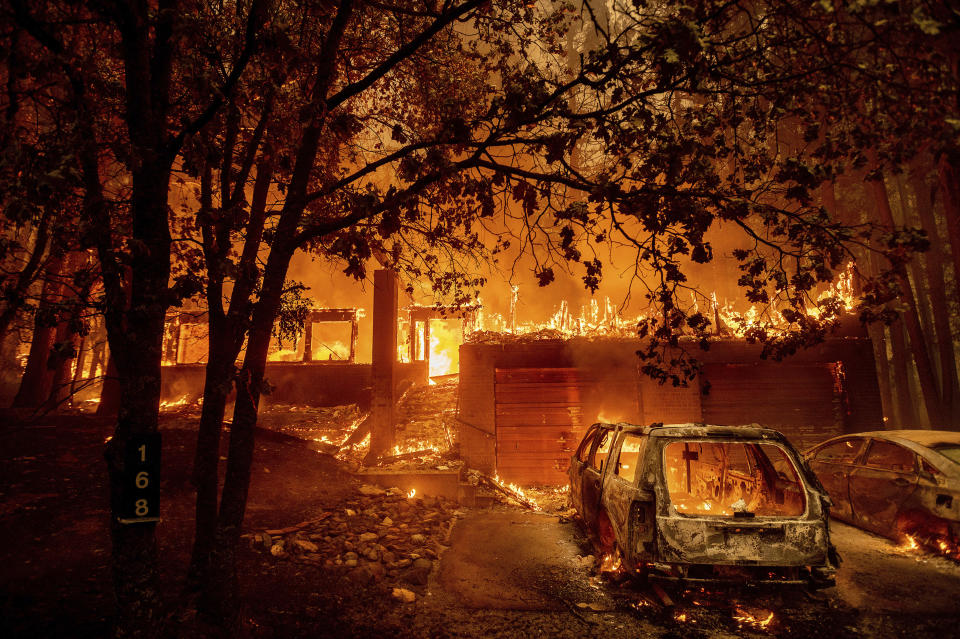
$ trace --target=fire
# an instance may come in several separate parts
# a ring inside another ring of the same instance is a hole
[[[175,409],[187,405],[188,401],[188,395],[184,395],[176,400],[170,401],[161,401],[160,406],[160,410]]]
[[[410,499],[414,498],[416,494],[416,490],[417,489],[413,488],[407,493],[407,498]]]
[[[615,417],[611,416],[603,411],[601,411],[597,416],[596,421],[606,423],[616,424],[625,420],[619,415]]]
[[[763,616],[768,611],[760,611],[758,615],[753,614],[740,607],[736,607],[733,618],[741,627],[747,625],[762,630],[766,630],[774,620],[775,615],[772,611]]]
[[[753,305],[745,313],[738,313],[730,304],[718,305],[715,293],[712,298],[715,320],[736,337],[744,337],[752,328],[761,327],[769,333],[781,333],[789,328],[789,324],[780,312],[772,306],[762,310]],[[852,312],[856,305],[856,298],[853,291],[853,262],[849,262],[833,284],[819,295],[815,303],[806,307],[805,311],[809,317],[817,319],[823,314],[825,305],[837,304],[843,312]]]
[[[920,552],[927,551],[948,558],[955,560],[960,560],[960,547],[951,541],[935,535],[927,537],[906,534],[903,541],[895,549],[901,552]]]
[[[282,349],[268,354],[267,361],[300,361],[302,357],[296,350],[286,349]]]
[[[914,537],[908,534],[907,534],[903,542],[898,548],[899,550],[906,551],[914,551],[919,549],[919,545]]]
[[[423,440],[413,440],[407,442],[402,445],[398,444],[393,447],[390,454],[395,456],[426,451],[433,453],[440,453],[441,451],[438,447],[431,442]]]
[[[517,496],[520,500],[529,504],[532,506],[533,510],[538,511],[543,510],[540,506],[533,498],[526,494],[522,488],[515,484],[505,482],[499,478],[498,474],[495,474],[492,479],[500,488]]]
[[[599,566],[599,573],[617,573],[621,572],[622,566],[622,562],[619,553],[608,553],[602,557]]]
[[[458,371],[459,363],[459,349],[463,336],[459,326],[459,322],[456,322],[456,328],[451,327],[452,322],[438,321],[431,321],[430,326],[430,333],[429,374],[432,377],[453,374]]]

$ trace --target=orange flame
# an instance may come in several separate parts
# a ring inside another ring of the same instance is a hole
[[[760,611],[759,615],[755,615],[737,606],[733,618],[740,626],[747,625],[763,630],[767,629],[773,621],[775,616],[772,611],[764,617],[759,616],[768,611]]]

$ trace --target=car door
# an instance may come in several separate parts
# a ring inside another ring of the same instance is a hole
[[[582,480],[582,508],[581,512],[587,525],[592,529],[596,528],[597,517],[601,504],[603,476],[614,437],[614,430],[612,426],[600,426],[597,431],[583,470],[581,474]]]
[[[631,512],[635,522],[635,528],[640,524],[650,524],[646,519],[638,520],[638,506],[652,513],[652,503],[636,504],[639,492],[637,487],[639,467],[644,458],[645,446],[648,438],[639,434],[624,434],[615,444],[610,457],[611,463],[603,489],[602,503],[615,531],[618,542],[623,552],[632,552],[635,545],[634,540],[629,538],[629,534],[648,531],[630,531]],[[645,541],[652,535],[643,535]]]
[[[570,496],[573,507],[583,516],[583,496],[582,492],[583,482],[583,472],[586,465],[587,458],[593,446],[593,443],[599,427],[595,424],[588,429],[571,460],[568,472],[570,483]]]
[[[853,517],[849,492],[849,476],[855,467],[854,463],[861,454],[865,439],[860,437],[850,437],[831,443],[815,451],[808,461],[809,465],[830,497],[832,504],[830,515],[846,521],[853,521]]]
[[[893,442],[879,439],[872,439],[862,463],[857,466],[850,475],[849,490],[854,519],[857,524],[869,530],[886,535],[891,533],[901,507],[916,489],[918,480],[916,453]]]

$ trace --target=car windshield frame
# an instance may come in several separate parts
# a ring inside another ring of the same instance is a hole
[[[737,522],[751,521],[794,520],[806,519],[810,516],[811,502],[817,492],[811,484],[804,469],[802,456],[786,442],[762,438],[732,438],[707,435],[699,436],[693,435],[680,437],[670,436],[659,436],[657,459],[660,466],[657,480],[663,491],[667,512],[674,516],[686,518],[706,518],[714,521]],[[730,444],[772,446],[780,450],[783,456],[792,464],[796,479],[801,491],[803,500],[803,510],[797,514],[755,514],[744,516],[683,512],[675,506],[668,484],[666,450],[671,443],[697,443]]]

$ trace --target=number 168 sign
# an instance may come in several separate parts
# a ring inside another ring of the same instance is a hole
[[[159,522],[159,485],[161,438],[159,432],[145,435],[134,435],[128,440],[124,455],[124,479],[122,508],[119,522],[125,524],[152,522]]]

